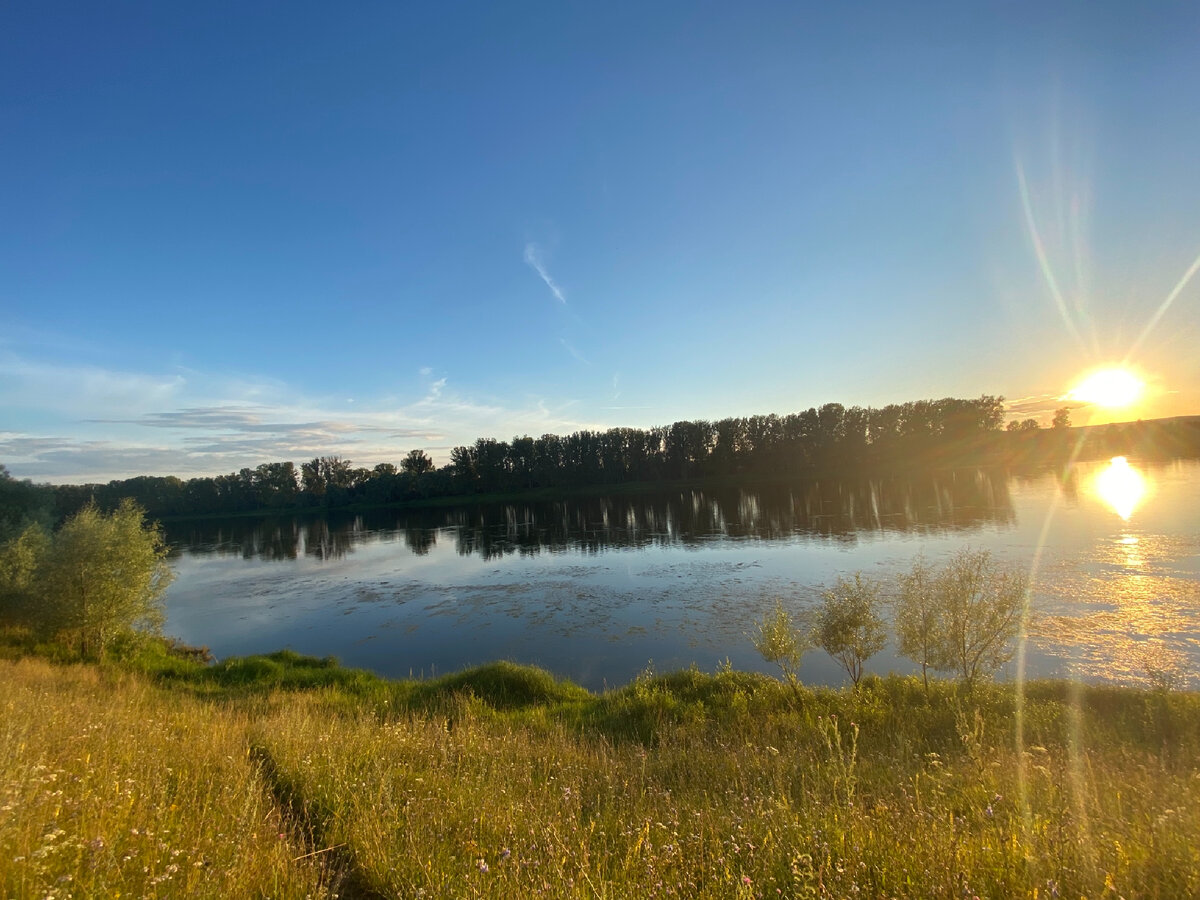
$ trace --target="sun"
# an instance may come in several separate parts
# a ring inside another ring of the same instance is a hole
[[[1141,397],[1146,384],[1136,375],[1127,369],[1114,367],[1096,371],[1089,374],[1068,392],[1065,399],[1112,408],[1128,407]]]

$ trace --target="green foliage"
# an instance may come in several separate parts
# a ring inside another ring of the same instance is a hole
[[[434,467],[433,461],[422,449],[413,449],[408,452],[401,462],[401,471],[416,476],[420,476],[432,471]]]
[[[16,537],[30,524],[49,525],[54,501],[54,488],[48,485],[34,485],[30,480],[20,480],[12,477],[5,466],[0,465],[0,545]]]
[[[107,659],[130,671],[162,681],[179,682],[203,678],[212,659],[207,648],[190,647],[170,638],[142,633],[126,632],[117,636],[108,649]]]
[[[1024,572],[999,566],[989,552],[964,549],[955,555],[941,570],[934,572],[919,558],[903,579],[896,611],[897,630],[901,653],[922,665],[923,673],[927,668],[954,673],[967,685],[973,685],[981,675],[992,673],[1010,659],[1027,597],[1028,583]]]
[[[386,693],[388,684],[386,680],[366,670],[344,667],[332,656],[320,658],[302,655],[290,650],[283,650],[269,654],[244,657],[232,657],[198,672],[200,684],[250,692],[281,689],[292,690],[337,689],[356,696],[376,696]]]
[[[777,599],[775,609],[757,623],[757,633],[751,637],[755,647],[765,660],[777,664],[799,700],[800,690],[796,672],[803,656],[810,646],[808,637],[784,606],[781,599]]]
[[[436,694],[455,693],[469,693],[495,709],[518,709],[532,706],[577,701],[591,696],[585,689],[565,680],[556,679],[551,673],[538,667],[519,665],[505,660],[454,673],[420,684],[412,697],[416,703]]]
[[[822,601],[815,613],[813,634],[815,643],[831,655],[847,672],[856,689],[863,674],[865,661],[886,646],[887,634],[884,621],[879,614],[882,586],[876,581],[855,573],[852,579],[838,578],[833,588],[824,592]]]
[[[923,557],[918,556],[909,572],[900,577],[900,590],[895,609],[895,628],[899,653],[921,665],[925,688],[928,692],[928,671],[934,656],[934,646],[938,628],[939,614],[934,593],[936,576],[933,570]]]
[[[38,568],[45,556],[49,543],[49,536],[41,525],[28,525],[25,529],[0,546],[0,623],[7,625],[27,626],[33,624],[37,611],[35,596]]]
[[[647,669],[629,684],[594,697],[588,702],[575,704],[579,722],[592,730],[616,739],[629,739],[650,746],[680,728],[702,731],[709,729],[740,731],[773,716],[789,703],[779,681],[764,675],[725,669],[711,675],[692,668],[662,675]]]
[[[101,658],[117,635],[132,629],[156,632],[163,621],[162,597],[173,575],[165,561],[167,551],[157,526],[145,524],[143,512],[133,501],[126,500],[112,513],[106,515],[90,504],[73,516],[42,546],[33,589],[40,625],[76,644],[84,658]]]

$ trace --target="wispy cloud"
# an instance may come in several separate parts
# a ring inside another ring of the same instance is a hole
[[[446,385],[447,379],[444,377],[433,382],[429,386],[428,393],[425,399],[431,403],[435,401],[440,397],[442,392]]]
[[[502,437],[516,433],[564,433],[597,425],[572,417],[569,403],[548,404],[539,396],[514,404],[453,390],[451,379],[426,370],[409,396],[363,397],[349,407],[341,394],[315,398],[274,379],[227,379],[192,372],[187,378],[26,361],[11,355],[0,357],[0,458],[17,477],[70,482],[104,481],[141,474],[189,476],[224,473],[276,460],[302,461],[320,455],[339,454],[365,466],[398,461],[409,449],[423,448],[442,464],[450,447],[487,436]]]
[[[1051,394],[1039,394],[1012,400],[1005,403],[1007,414],[1012,415],[1035,415],[1056,410],[1064,405],[1065,398]]]
[[[57,482],[102,482],[136,473],[171,473],[186,477],[211,473],[212,458],[197,459],[171,446],[139,446],[123,442],[100,440],[80,440],[68,438],[40,438],[0,436],[0,456],[11,462],[9,469],[18,477],[31,477],[36,480],[51,479]]]
[[[94,366],[64,365],[29,360],[11,353],[5,353],[0,356],[0,409],[7,407],[40,407],[47,399],[59,408],[69,407],[81,413],[110,409],[135,410],[146,409],[169,402],[183,392],[188,381],[181,375],[155,375],[106,369]]]
[[[591,363],[580,351],[564,338],[559,337],[560,344],[566,349],[568,353],[578,361],[590,367]]]
[[[186,408],[174,411],[149,413],[135,419],[112,419],[100,418],[83,420],[92,423],[135,424],[149,427],[166,428],[197,429],[232,428],[247,430],[273,427],[263,422],[263,415],[269,411],[266,407],[250,407],[220,406],[204,408]]]
[[[540,247],[536,243],[530,242],[525,245],[524,260],[543,280],[559,303],[566,305],[567,301],[562,291],[547,270],[544,264]]]

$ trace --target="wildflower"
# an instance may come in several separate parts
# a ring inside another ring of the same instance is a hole
[[[476,861],[477,868],[479,872],[484,874],[488,873],[489,869],[488,865],[484,859],[481,858]]]
[[[752,883],[752,879],[747,875],[742,875],[742,884],[749,887]]]
[[[511,852],[508,848],[504,848],[501,852],[500,857],[502,860],[506,860],[511,856]]]

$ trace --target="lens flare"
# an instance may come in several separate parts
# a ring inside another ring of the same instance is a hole
[[[1068,392],[1066,399],[1107,407],[1123,407],[1131,405],[1141,396],[1145,386],[1144,382],[1129,370],[1121,368],[1110,368],[1093,372]]]

